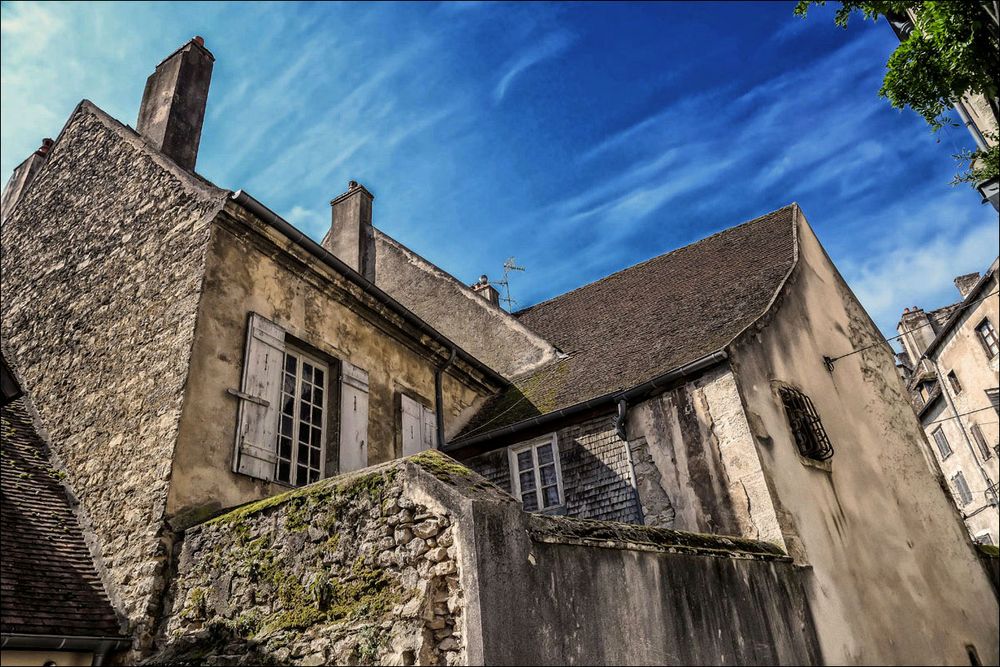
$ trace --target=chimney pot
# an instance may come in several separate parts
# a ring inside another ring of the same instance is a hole
[[[40,147],[36,150],[36,154],[42,157],[46,156],[51,149],[54,143],[53,139],[49,138],[44,138],[41,143]]]
[[[205,42],[203,37],[199,35],[194,37],[194,41],[200,46],[204,47],[205,46]]]
[[[161,62],[147,80],[137,122],[137,131],[182,168],[192,171],[195,167],[214,61],[214,57],[203,45],[201,37],[195,37]]]

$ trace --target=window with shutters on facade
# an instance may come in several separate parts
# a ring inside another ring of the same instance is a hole
[[[983,347],[990,359],[1000,353],[1000,342],[998,339],[997,333],[993,325],[988,318],[984,318],[976,327],[976,332]]]
[[[424,450],[435,448],[437,439],[436,416],[434,411],[405,394],[400,393],[400,429],[402,444],[402,457],[410,456]]]
[[[952,454],[952,450],[948,441],[941,427],[937,427],[932,433],[934,439],[939,452],[940,458],[943,460],[947,458]]]
[[[545,438],[509,449],[513,495],[522,500],[523,508],[527,511],[551,510],[563,506],[563,491],[558,447],[555,433]]]
[[[295,486],[311,483],[328,476],[367,466],[368,376],[366,371],[348,362],[323,355],[285,332],[280,326],[256,313],[249,316],[241,389],[229,391],[239,398],[237,438],[233,471],[255,478]]]
[[[978,424],[972,424],[970,429],[979,449],[981,457],[984,461],[993,457],[993,453],[987,441]]]
[[[973,497],[963,473],[959,471],[952,477],[952,481],[959,504],[962,508],[972,502]]]

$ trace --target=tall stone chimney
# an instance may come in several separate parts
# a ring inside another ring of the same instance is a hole
[[[3,191],[0,207],[0,221],[5,221],[10,211],[23,195],[37,172],[44,163],[54,142],[51,138],[44,138],[40,147],[18,166],[14,170]]]
[[[331,228],[322,241],[322,246],[371,282],[375,283],[375,251],[374,232],[372,224],[372,206],[374,197],[366,188],[355,181],[349,181],[347,192],[331,200],[332,214]]]
[[[137,122],[137,131],[184,169],[191,170],[195,167],[214,61],[214,57],[205,47],[202,37],[195,37],[161,62],[147,80]]]
[[[921,357],[935,337],[935,332],[927,314],[922,308],[914,307],[905,309],[897,326],[897,330],[900,335],[900,341],[910,359],[912,367],[916,368]]]
[[[954,278],[954,283],[962,298],[964,299],[979,280],[981,276],[979,272],[968,273]]]

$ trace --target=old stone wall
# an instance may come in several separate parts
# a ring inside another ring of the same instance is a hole
[[[997,664],[998,601],[955,509],[925,453],[924,435],[895,371],[893,352],[837,271],[803,217],[798,214],[798,262],[768,315],[730,346],[730,361],[789,555],[811,567],[807,590],[824,659],[828,664],[968,664],[968,646],[974,646],[983,664]],[[810,398],[833,448],[833,457],[822,466],[801,457],[777,388],[780,383],[793,386]],[[859,350],[836,361],[831,372],[823,360]]]
[[[95,530],[98,562],[115,606],[130,619],[139,645],[149,639],[148,618],[157,609],[162,582],[160,575],[169,552],[171,536],[162,527],[172,457],[200,291],[209,221],[220,207],[225,195],[148,150],[140,137],[85,101],[73,114],[40,171],[2,227],[2,336],[46,429]]]
[[[464,664],[464,597],[458,574],[460,560],[455,543],[454,515],[416,502],[405,489],[406,469],[397,462],[320,483],[239,508],[186,532],[155,663],[195,660],[204,664]]]
[[[642,524],[643,519],[633,481],[629,445],[619,438],[609,416],[602,416],[560,428],[555,434],[558,445],[564,497],[564,504],[559,513],[574,517]],[[509,446],[474,457],[464,463],[507,492],[511,492]]]

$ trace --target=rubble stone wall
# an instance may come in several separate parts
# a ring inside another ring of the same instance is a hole
[[[2,227],[2,336],[27,391],[31,394],[57,458],[61,461],[94,531],[93,549],[115,607],[130,620],[140,646],[149,639],[150,617],[158,611],[163,569],[170,553],[171,537],[162,526],[175,438],[201,286],[204,254],[210,223],[226,196],[149,149],[134,131],[121,125],[85,101],[70,119],[44,164]]]
[[[418,664],[447,665],[464,663],[463,592],[459,580],[454,518],[447,511],[431,510],[404,491],[404,467],[394,462],[355,474],[334,478],[236,509],[186,532],[169,601],[160,653],[153,658],[159,664],[194,660],[208,664]]]

